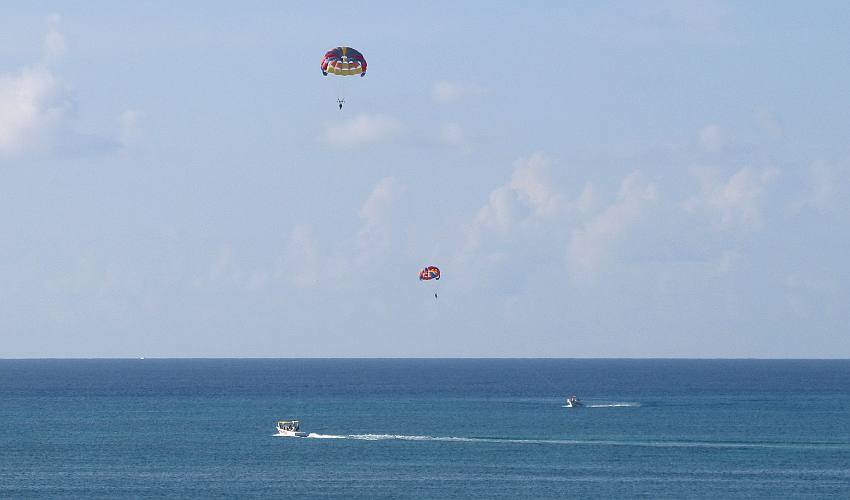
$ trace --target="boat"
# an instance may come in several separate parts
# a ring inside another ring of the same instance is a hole
[[[564,406],[568,408],[573,408],[580,407],[584,406],[582,402],[574,395],[573,395],[568,398],[567,398]]]
[[[277,436],[294,437],[307,437],[309,433],[300,431],[300,422],[297,420],[282,420],[277,422],[276,428],[278,432]]]

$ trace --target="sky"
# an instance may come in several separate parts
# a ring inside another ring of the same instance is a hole
[[[848,3],[671,1],[623,2],[370,2],[355,9],[344,3],[216,2],[93,2],[4,2],[0,7],[0,358],[55,357],[681,357],[845,358],[850,356],[850,40]],[[365,78],[322,77],[319,64],[325,51],[341,44],[358,48],[370,63]],[[419,282],[418,270],[429,264],[442,268],[440,282]]]

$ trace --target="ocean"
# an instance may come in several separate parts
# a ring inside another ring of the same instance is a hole
[[[135,360],[0,360],[0,498],[54,497],[107,498],[161,496],[193,497],[398,498],[742,498],[850,498],[850,360],[404,359],[143,359]],[[274,437],[276,420],[298,418],[308,438]],[[587,405],[582,408],[563,408],[565,398],[574,393]]]

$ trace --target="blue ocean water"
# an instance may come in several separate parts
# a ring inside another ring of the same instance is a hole
[[[182,497],[481,498],[644,497],[648,498],[733,497],[850,497],[850,361],[758,360],[171,360],[0,360],[0,497],[103,497],[178,496]],[[310,439],[273,437],[276,419],[299,418]],[[583,409],[562,408],[564,396],[575,393],[589,405]]]

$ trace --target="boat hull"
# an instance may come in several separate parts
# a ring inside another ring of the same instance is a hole
[[[285,431],[279,430],[277,435],[283,437],[308,437],[309,433],[301,431]]]
[[[582,407],[585,405],[579,400],[575,396],[571,396],[571,397],[566,399],[564,406],[564,407],[571,408],[575,408]]]

